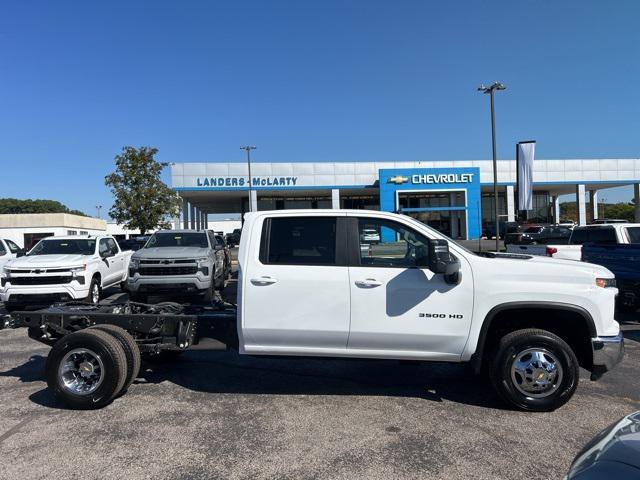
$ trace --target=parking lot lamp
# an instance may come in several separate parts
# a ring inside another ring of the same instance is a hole
[[[102,205],[96,205],[97,214],[97,218],[100,219],[101,217],[101,213]]]
[[[496,252],[499,252],[499,226],[498,203],[497,174],[496,138],[495,115],[494,100],[495,90],[505,90],[506,86],[499,82],[494,82],[491,86],[486,86],[481,84],[477,90],[490,95],[491,118],[492,132],[493,167],[493,176],[494,180],[493,184],[494,194],[494,210],[495,224],[496,246]]]
[[[248,185],[249,199],[249,212],[253,211],[252,206],[251,194],[252,188],[251,164],[250,154],[251,150],[255,150],[257,146],[250,146],[241,146],[240,149],[245,150],[247,154],[248,177],[249,187]]]

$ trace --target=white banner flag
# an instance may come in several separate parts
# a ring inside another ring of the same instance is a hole
[[[517,167],[518,171],[518,210],[532,210],[532,192],[533,170],[533,166],[535,154],[535,142],[518,143],[518,163]]]

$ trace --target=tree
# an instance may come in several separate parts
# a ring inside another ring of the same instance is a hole
[[[30,199],[0,198],[0,214],[22,214],[45,213],[68,213],[82,216],[86,216],[83,212],[76,210],[72,210],[60,202],[52,200],[44,200],[38,199],[34,200]]]
[[[129,229],[139,229],[142,234],[155,228],[168,226],[168,218],[178,215],[181,203],[180,197],[163,182],[160,177],[162,169],[169,164],[157,162],[153,157],[159,150],[151,147],[143,147],[137,148],[124,146],[121,154],[115,156],[116,171],[105,177],[105,183],[111,190],[115,198],[114,204],[109,211],[109,215],[118,223]]]

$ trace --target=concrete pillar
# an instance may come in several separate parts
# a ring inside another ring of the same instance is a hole
[[[208,214],[207,212],[203,212],[203,217],[204,221],[203,221],[205,230],[206,229],[208,229]]]
[[[560,223],[560,209],[559,196],[555,194],[552,198],[553,210],[553,219],[554,223]]]
[[[596,190],[589,190],[590,200],[591,221],[598,219],[598,191]]]
[[[578,225],[587,225],[586,214],[585,189],[585,184],[576,184],[576,197],[577,211],[578,219],[577,217]]]
[[[339,189],[332,189],[331,191],[332,205],[332,209],[339,209],[340,207],[340,202]]]
[[[183,228],[188,230],[189,226],[189,203],[184,197],[183,200]]]
[[[195,230],[196,228],[196,223],[195,219],[196,211],[195,207],[192,203],[190,206],[190,212],[189,216],[190,222],[190,228],[191,230]]]
[[[507,222],[515,222],[515,204],[514,185],[507,185],[506,192],[507,214]]]
[[[251,211],[255,212],[259,211],[258,210],[257,191],[255,190],[251,190],[250,195]]]
[[[450,210],[450,219],[451,227],[450,234],[451,238],[456,239],[460,236],[458,225],[459,211]],[[456,203],[456,193],[452,191],[449,195],[449,206],[456,206],[455,201]]]
[[[634,184],[634,219],[636,223],[640,223],[640,184]]]

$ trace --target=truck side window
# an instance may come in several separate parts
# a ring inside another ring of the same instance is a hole
[[[428,251],[428,240],[424,236],[401,224],[386,220],[370,218],[358,218],[358,225],[360,248],[360,265],[364,266],[408,268],[427,265]]]
[[[109,238],[105,241],[107,242],[107,246],[109,249],[112,255],[117,255],[118,253],[118,248],[115,241],[113,239]]]
[[[266,220],[261,240],[260,257],[261,262],[265,264],[282,265],[336,265],[336,217],[277,217]]]
[[[7,254],[7,251],[1,241],[0,243],[0,256],[3,256]]]
[[[5,240],[5,241],[11,253],[17,253],[20,249],[20,248],[17,244],[10,240],[6,239]],[[1,243],[0,245],[1,247]]]
[[[640,243],[640,227],[628,227],[626,228],[629,239],[629,243],[633,244],[637,244]]]

